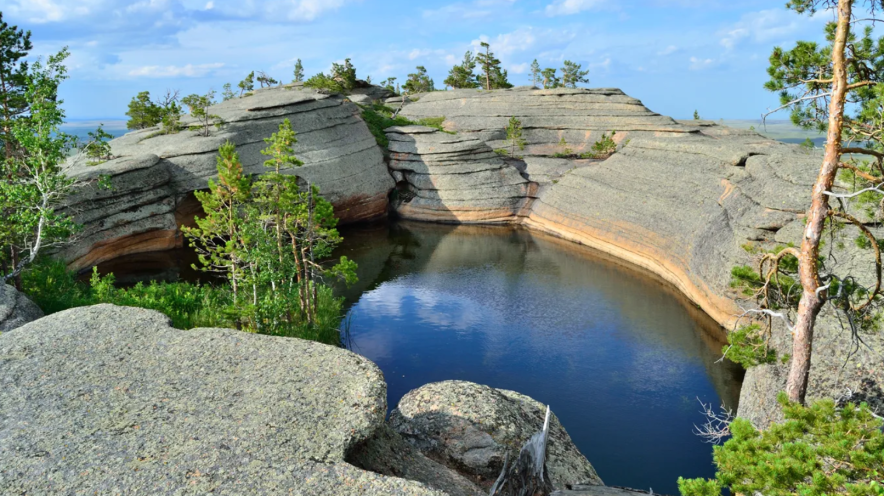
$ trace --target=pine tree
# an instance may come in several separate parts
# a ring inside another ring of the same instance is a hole
[[[223,91],[221,96],[222,96],[223,101],[227,101],[236,97],[236,95],[232,90],[232,85],[229,83],[225,83],[223,86]]]
[[[263,71],[259,71],[256,79],[260,84],[262,88],[266,87],[271,87],[275,84],[278,84],[278,81],[268,75]]]
[[[537,59],[534,59],[530,67],[531,72],[532,76],[532,86],[536,88],[541,81],[541,69]]]
[[[511,145],[511,152],[510,156],[516,158],[516,148],[523,151],[527,142],[522,137],[522,132],[523,130],[521,121],[513,116],[509,120],[506,130],[507,141],[509,141]]]
[[[103,124],[100,124],[96,131],[87,133],[89,137],[89,141],[84,145],[82,149],[89,158],[93,159],[90,165],[94,165],[111,159],[112,157],[110,144],[106,141],[114,137],[103,129]]]
[[[218,174],[217,180],[209,179],[209,191],[197,191],[193,193],[202,205],[205,216],[195,218],[195,227],[181,227],[182,231],[196,251],[204,271],[225,273],[232,286],[235,301],[239,298],[241,281],[244,276],[243,262],[246,256],[245,241],[243,235],[243,206],[251,199],[252,183],[250,176],[245,174],[234,144],[228,141],[219,150],[216,167]]]
[[[586,70],[581,70],[581,65],[568,60],[565,60],[561,69],[562,75],[561,79],[563,87],[570,88],[576,88],[578,83],[587,83],[590,81],[586,77],[590,71]]]
[[[408,94],[415,94],[434,91],[434,81],[428,76],[426,68],[423,66],[417,66],[415,73],[408,74],[408,78],[403,88]]]
[[[210,106],[214,104],[214,100],[215,92],[211,89],[207,94],[203,95],[192,94],[182,99],[182,103],[188,106],[190,111],[190,115],[199,122],[198,128],[203,136],[209,136],[209,130],[213,120],[218,121],[220,116],[208,113]],[[216,122],[215,125],[219,126],[221,122]]]
[[[540,72],[543,77],[542,84],[544,89],[551,89],[560,87],[560,79],[556,75],[556,69],[552,68],[547,68]]]
[[[304,78],[304,69],[300,57],[296,62],[294,69],[294,78],[293,82],[303,82]]]
[[[130,118],[127,122],[127,129],[143,129],[157,125],[162,120],[163,114],[162,109],[151,100],[149,91],[138,92],[138,95],[130,101],[126,115]]]
[[[478,83],[487,90],[504,87],[512,87],[506,80],[506,71],[502,71],[500,65],[501,63],[499,59],[495,58],[493,52],[490,51],[490,45],[485,42],[481,42],[481,47],[485,49],[485,53],[479,52],[476,56],[476,62],[483,71],[477,78]]]
[[[450,71],[448,76],[444,81],[445,85],[455,89],[466,88],[477,88],[478,84],[473,73],[476,66],[476,61],[471,51],[466,51],[462,64],[454,66]]]
[[[701,120],[701,118],[698,112],[698,110],[695,110],[693,114],[693,119],[696,120]]]
[[[252,70],[246,77],[246,78],[238,83],[238,87],[240,90],[240,97],[242,97],[244,92],[250,92],[254,90],[254,82],[255,74]]]
[[[16,145],[11,135],[14,122],[23,115],[27,113],[29,109],[25,95],[28,81],[28,71],[29,67],[26,58],[33,47],[30,40],[31,32],[22,30],[3,21],[2,12],[0,12],[0,143],[4,148],[6,158],[12,158],[16,149]]]

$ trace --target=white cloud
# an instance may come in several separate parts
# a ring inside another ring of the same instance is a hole
[[[431,9],[423,10],[422,15],[425,19],[440,21],[443,20],[461,20],[466,21],[483,19],[500,13],[501,9],[507,8],[513,5],[516,0],[475,0],[472,2],[459,2],[446,5],[437,9]]]
[[[601,6],[605,4],[604,0],[554,0],[552,3],[546,6],[545,10],[546,16],[553,16],[572,15]]]
[[[526,63],[519,64],[512,64],[507,67],[508,71],[515,74],[523,74],[527,73],[530,69],[530,64]]]
[[[208,64],[189,64],[182,66],[176,66],[172,65],[166,66],[144,66],[133,69],[128,72],[129,76],[139,77],[158,78],[187,77],[191,78],[207,76],[215,70],[224,67],[224,63],[212,63]]]
[[[720,44],[730,51],[743,41],[750,41],[754,43],[766,44],[786,42],[788,38],[797,34],[801,29],[809,24],[815,24],[824,19],[822,15],[812,16],[799,16],[785,9],[768,9],[744,14],[738,22],[719,31]]]
[[[708,58],[704,59],[692,56],[689,60],[690,62],[690,70],[701,70],[710,67],[715,63],[714,59]]]
[[[664,49],[658,52],[657,53],[658,56],[664,56],[669,55],[677,51],[678,47],[674,45],[669,45]]]

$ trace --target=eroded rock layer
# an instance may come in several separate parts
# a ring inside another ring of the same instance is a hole
[[[400,194],[394,206],[398,214],[404,218],[429,221],[469,223],[516,223],[535,192],[536,186],[521,176],[518,170],[504,161],[487,145],[475,137],[449,134],[431,128],[419,126],[390,127],[386,130],[390,153],[389,166],[395,177],[401,178]]]
[[[474,135],[487,143],[494,149],[507,147],[505,129],[511,116],[521,121],[527,146],[520,154],[527,155],[551,155],[555,153],[564,153],[566,148],[577,154],[587,152],[603,133],[616,132],[617,140],[644,135],[664,135],[697,132],[697,128],[679,124],[670,118],[650,111],[640,101],[625,94],[620,89],[571,89],[563,88],[542,90],[526,87],[489,91],[465,89],[423,94],[403,108],[402,115],[414,119],[445,116],[444,126],[449,130]]]
[[[186,129],[174,134],[162,134],[159,127],[136,131],[111,141],[114,160],[93,167],[85,156],[76,156],[69,165],[71,176],[97,177],[97,171],[112,176],[114,188],[110,190],[93,190],[87,195],[76,195],[70,207],[77,212],[76,220],[86,226],[86,232],[65,255],[74,268],[82,268],[119,255],[169,248],[180,242],[176,237],[176,222],[170,214],[176,210],[179,200],[192,191],[207,188],[208,179],[216,175],[217,149],[228,140],[235,144],[246,173],[260,174],[266,169],[263,164],[267,157],[259,152],[268,145],[263,141],[276,131],[283,119],[289,119],[298,139],[293,152],[305,165],[286,171],[320,187],[321,194],[335,205],[335,214],[343,224],[385,216],[388,202],[387,195],[394,183],[387,170],[381,150],[359,115],[359,108],[339,96],[323,94],[298,86],[257,90],[253,95],[229,100],[210,107],[209,113],[217,115],[220,127],[210,126],[208,136]],[[186,126],[199,124],[188,116],[181,121]]]
[[[386,388],[380,370],[367,359],[341,349],[297,339],[263,336],[223,329],[175,330],[164,315],[148,310],[101,305],[70,310],[46,317],[0,336],[0,494],[155,494],[444,495],[419,483],[366,471],[345,462],[346,451],[373,435],[384,422]]]

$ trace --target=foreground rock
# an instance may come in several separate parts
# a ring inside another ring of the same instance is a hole
[[[389,127],[386,131],[389,142],[390,157],[389,166],[395,177],[400,179],[399,197],[394,205],[398,214],[404,218],[429,221],[468,223],[508,223],[517,222],[533,194],[535,186],[521,176],[518,170],[505,162],[487,145],[475,137],[444,133],[432,128],[420,126]]]
[[[0,333],[12,330],[42,317],[43,313],[40,308],[23,294],[18,291],[12,286],[6,284],[0,283]]]
[[[221,329],[174,330],[160,313],[145,310],[102,305],[65,311],[39,320],[0,336],[0,494],[273,494],[400,495],[442,494],[419,483],[363,471],[343,461],[349,449],[370,437],[384,422],[386,390],[380,370],[367,359],[342,350],[302,340],[261,336]]]
[[[210,126],[208,136],[186,129],[174,134],[162,134],[159,126],[132,132],[110,142],[115,159],[95,167],[83,156],[76,156],[68,166],[68,174],[81,179],[95,177],[98,170],[112,178],[115,188],[75,196],[69,203],[73,211],[85,211],[75,219],[85,225],[86,233],[65,255],[75,269],[125,254],[153,251],[181,244],[176,227],[191,220],[200,207],[189,192],[207,188],[207,181],[216,175],[217,149],[227,141],[234,143],[247,174],[262,174],[266,157],[259,152],[267,146],[263,139],[277,131],[280,123],[288,117],[299,138],[293,152],[305,165],[287,172],[319,186],[324,197],[334,204],[336,216],[344,223],[380,218],[386,214],[388,193],[394,185],[384,163],[382,151],[360,116],[360,108],[338,95],[328,95],[298,85],[257,90],[253,95],[229,100],[212,106],[209,113],[219,116],[220,127]],[[370,95],[383,96],[384,92],[368,88],[363,91]],[[198,124],[186,115],[181,121],[184,126]]]
[[[545,405],[518,393],[462,381],[446,381],[429,384],[406,394],[392,413],[389,420],[391,427],[426,455],[456,469],[466,475],[476,477],[483,485],[490,486],[500,474],[507,452],[512,460],[527,440],[544,426]],[[591,465],[576,447],[556,417],[551,415],[547,465],[551,481],[558,489],[573,484],[602,485],[601,480]]]

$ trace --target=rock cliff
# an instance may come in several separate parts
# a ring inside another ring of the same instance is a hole
[[[263,140],[278,130],[279,123],[288,118],[297,134],[295,154],[305,165],[288,172],[319,186],[324,197],[333,203],[336,214],[343,224],[386,216],[388,193],[394,185],[385,165],[382,152],[359,115],[361,109],[344,98],[293,85],[254,91],[253,95],[221,102],[211,107],[208,112],[218,116],[219,127],[210,127],[209,136],[201,136],[199,132],[185,129],[175,134],[164,134],[156,127],[131,132],[110,142],[115,159],[96,166],[90,165],[85,155],[74,157],[68,165],[68,175],[79,178],[95,178],[99,173],[111,176],[114,187],[110,190],[90,189],[88,193],[75,195],[68,204],[78,221],[85,225],[85,233],[63,254],[73,268],[82,268],[120,255],[166,249],[181,243],[176,227],[190,220],[200,208],[189,192],[206,188],[208,179],[215,176],[217,149],[227,141],[234,143],[247,174],[261,174],[265,157],[259,151],[267,146]],[[186,116],[182,121],[183,126],[195,125],[196,121]],[[383,96],[387,93],[364,90],[370,95]]]

